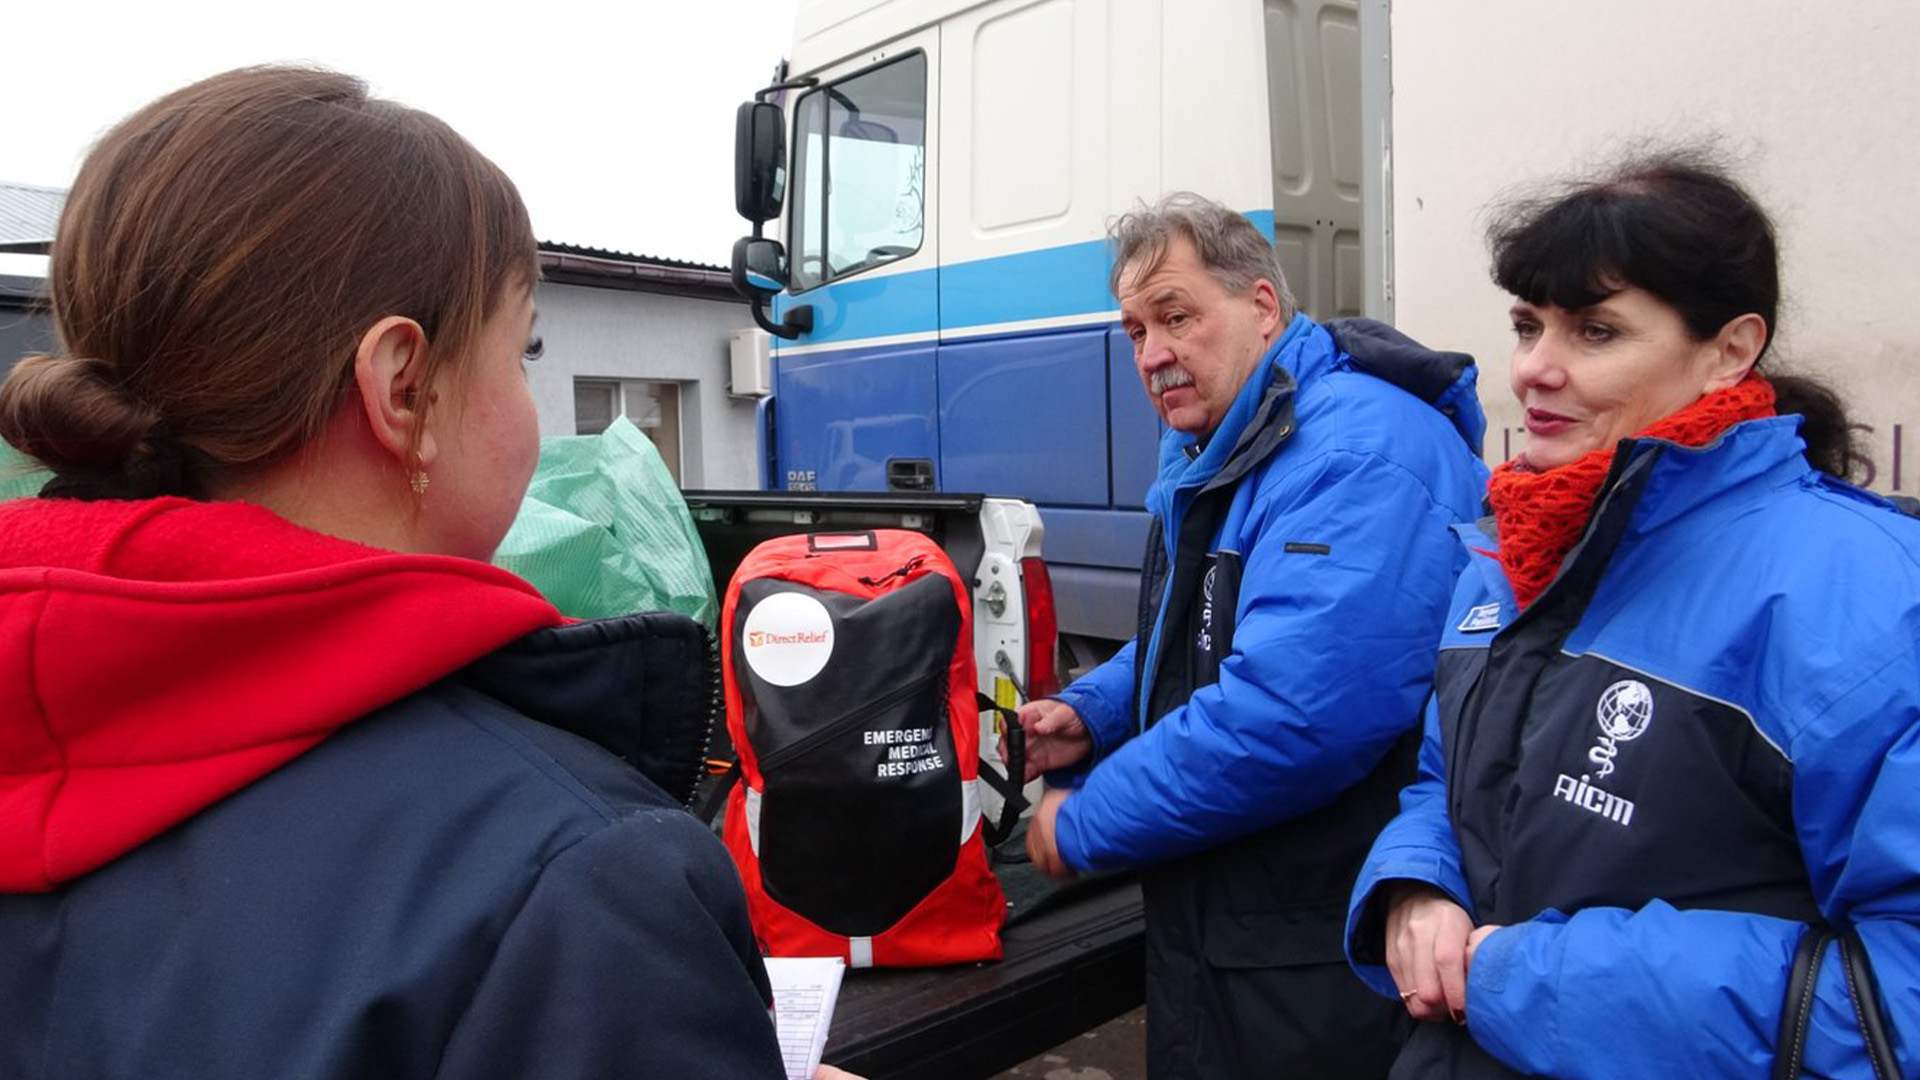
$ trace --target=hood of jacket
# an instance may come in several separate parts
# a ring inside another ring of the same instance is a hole
[[[42,891],[105,864],[290,761],[355,719],[420,689],[533,630],[563,623],[560,614],[529,585],[503,570],[461,558],[395,554],[310,532],[253,505],[167,498],[140,502],[23,499],[0,505],[0,677],[0,892]]]
[[[1435,407],[1449,419],[1476,455],[1481,455],[1487,422],[1477,396],[1477,369],[1471,355],[1428,348],[1388,324],[1365,318],[1347,318],[1329,321],[1326,326],[1338,349],[1347,356],[1354,369],[1391,383]]]
[[[1344,366],[1391,384],[1424,401],[1445,416],[1476,456],[1481,453],[1487,420],[1477,398],[1477,367],[1469,354],[1432,350],[1385,323],[1359,318],[1333,320],[1323,326],[1304,314],[1296,314],[1242,387],[1218,428],[1204,442],[1192,435],[1169,429],[1160,445],[1158,477],[1147,498],[1147,509],[1168,518],[1178,507],[1180,490],[1196,491],[1235,483],[1293,432],[1293,396],[1328,371]]]

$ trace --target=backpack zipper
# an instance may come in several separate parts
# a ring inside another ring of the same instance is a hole
[[[763,773],[806,753],[852,726],[887,708],[911,697],[929,683],[946,675],[946,670],[942,668],[917,678],[818,729],[778,750],[760,758],[759,767]]]

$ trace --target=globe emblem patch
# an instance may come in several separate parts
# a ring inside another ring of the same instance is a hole
[[[1650,723],[1653,705],[1651,691],[1647,685],[1637,680],[1624,680],[1613,684],[1602,693],[1596,708],[1597,721],[1603,733],[1616,742],[1629,741],[1641,735]]]

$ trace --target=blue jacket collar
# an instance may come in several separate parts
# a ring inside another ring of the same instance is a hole
[[[1647,533],[1730,492],[1758,492],[1807,478],[1813,471],[1803,454],[1805,444],[1798,433],[1802,419],[1797,413],[1737,423],[1705,446],[1691,447],[1657,439],[1641,438],[1623,440],[1619,453],[1637,456],[1657,452],[1661,454],[1636,507],[1630,533]]]
[[[1291,400],[1296,387],[1332,368],[1338,355],[1330,335],[1305,314],[1296,314],[1244,383],[1218,428],[1195,455],[1201,441],[1195,436],[1170,429],[1160,442],[1159,479],[1149,499],[1149,508],[1163,513],[1166,507],[1155,500],[1176,489],[1201,488],[1216,482],[1230,482],[1266,455],[1259,452],[1291,433]]]
[[[1481,455],[1486,423],[1476,392],[1477,367],[1469,354],[1427,348],[1390,325],[1366,318],[1342,318],[1325,324],[1336,346],[1355,370],[1380,378],[1424,400],[1449,419],[1476,455]]]
[[[1727,495],[1755,494],[1806,479],[1815,472],[1803,456],[1804,443],[1798,434],[1801,416],[1790,414],[1738,423],[1704,446],[1690,447],[1659,439],[1637,438],[1622,440],[1617,451],[1635,460],[1656,453],[1660,454],[1635,506],[1629,535],[1643,535]],[[1468,552],[1490,557],[1499,541],[1492,518],[1454,526]]]

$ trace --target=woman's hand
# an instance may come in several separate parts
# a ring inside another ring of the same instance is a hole
[[[813,1080],[863,1080],[863,1078],[830,1065],[822,1064],[817,1067]]]
[[[1466,1013],[1466,984],[1471,951],[1494,927],[1475,929],[1467,912],[1438,889],[1424,883],[1401,882],[1389,887],[1386,927],[1386,963],[1410,1014],[1416,1019],[1437,1021],[1445,1017],[1464,1024]]]

